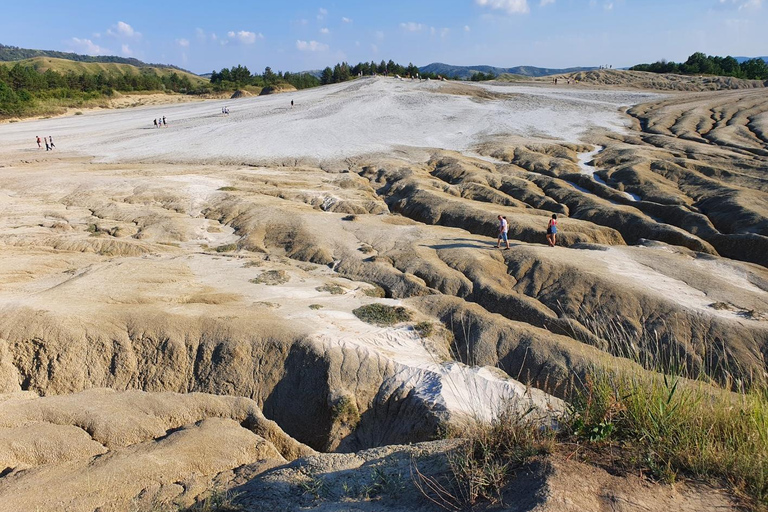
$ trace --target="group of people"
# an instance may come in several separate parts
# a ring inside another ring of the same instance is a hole
[[[55,148],[55,146],[52,139],[52,136],[48,136],[48,138],[44,137],[36,136],[36,141],[39,149],[42,149],[42,143],[44,143],[47,151],[51,150]]]
[[[498,218],[499,222],[499,228],[497,248],[501,248],[501,243],[504,242],[506,246],[506,250],[510,248],[508,237],[509,224],[505,216],[499,214]],[[555,247],[556,243],[557,227],[557,215],[553,213],[549,220],[546,232],[546,238],[548,243],[551,247]]]
[[[158,118],[154,119],[154,126],[157,128],[167,126],[166,118],[164,115],[162,118]]]
[[[226,107],[222,107],[221,112],[224,115],[228,116],[230,112],[229,113],[229,108],[225,106]]]

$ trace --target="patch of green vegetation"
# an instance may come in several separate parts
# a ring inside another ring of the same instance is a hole
[[[363,288],[363,292],[366,296],[376,298],[385,298],[386,294],[385,290],[379,285],[373,283],[369,283],[373,288]]]
[[[325,306],[318,304],[313,304],[309,305],[309,308],[313,310],[319,310],[323,308]]]
[[[345,395],[337,399],[333,405],[331,411],[331,417],[333,422],[345,425],[351,429],[353,429],[359,424],[360,418],[360,413],[353,397]]]
[[[353,312],[359,319],[365,322],[382,326],[391,326],[402,322],[406,322],[410,320],[412,316],[411,312],[400,306],[391,306],[375,303],[356,308]]]
[[[226,186],[216,189],[219,191],[235,191],[239,190],[235,187],[231,186]]]
[[[337,284],[326,284],[315,288],[317,292],[328,292],[333,295],[340,295],[345,293],[345,289]]]
[[[83,112],[81,111],[77,111],[73,113],[75,114],[73,115],[78,116],[83,115]]]
[[[434,326],[431,322],[427,321],[423,321],[418,323],[413,326],[413,329],[423,338],[429,337],[433,334],[434,330]]]
[[[225,491],[214,491],[211,495],[189,508],[183,509],[183,512],[244,512],[243,508],[234,504],[235,495]],[[180,509],[176,507],[168,510],[175,512]]]
[[[238,249],[238,245],[234,243],[232,244],[227,244],[219,246],[215,248],[215,252],[220,253],[236,251]]]
[[[288,282],[290,278],[285,270],[270,270],[264,272],[257,277],[250,280],[251,283],[256,284],[263,284],[267,285],[272,286],[280,285]]]

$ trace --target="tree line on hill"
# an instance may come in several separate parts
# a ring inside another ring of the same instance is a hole
[[[700,52],[695,52],[683,64],[664,60],[649,64],[641,64],[634,66],[629,70],[659,73],[668,73],[690,75],[707,75],[728,76],[745,79],[768,80],[768,65],[763,59],[757,58],[740,63],[733,57],[729,56],[725,57],[709,56]]]
[[[111,74],[100,72],[95,74],[86,72],[80,73],[69,72],[65,74],[59,73],[49,69],[42,73],[30,66],[24,66],[18,63],[8,66],[0,63],[0,117],[21,116],[33,111],[41,104],[47,101],[71,104],[113,95],[114,91],[126,92],[139,91],[157,91],[161,90],[190,93],[207,91],[206,86],[195,86],[188,77],[174,72],[168,75],[160,76],[150,71],[145,71],[132,75]]]
[[[361,62],[353,66],[345,62],[338,63],[332,68],[327,66],[321,73],[320,81],[322,85],[343,82],[361,76],[383,75],[388,76],[399,76],[405,78],[411,78],[434,79],[445,78],[453,80],[460,80],[458,76],[442,76],[436,73],[421,71],[418,67],[411,63],[406,66],[396,63],[392,60],[387,61],[383,60],[378,65],[375,61],[367,62]],[[475,81],[495,80],[496,74],[490,73],[474,72],[468,80]]]
[[[218,72],[214,70],[211,74],[210,80],[214,91],[221,91],[237,89],[247,86],[261,87],[261,88],[277,86],[282,83],[290,84],[297,89],[304,89],[319,86],[320,82],[318,78],[308,73],[294,73],[278,71],[276,74],[270,67],[266,67],[264,73],[260,74],[251,74],[250,70],[245,66],[238,65],[231,68],[224,68]]]

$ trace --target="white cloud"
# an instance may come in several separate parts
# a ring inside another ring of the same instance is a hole
[[[330,47],[326,44],[320,43],[316,41],[310,41],[296,40],[296,48],[300,51],[318,52],[327,51]]]
[[[180,47],[187,48],[190,46],[190,41],[186,39],[182,38],[181,39],[177,39],[176,42]]]
[[[230,40],[234,40],[242,44],[254,44],[257,38],[260,39],[265,39],[262,33],[257,33],[242,30],[237,32],[229,31],[227,34]]]
[[[466,25],[464,27],[464,31],[466,32],[470,32],[471,30],[470,26]]]
[[[738,10],[756,10],[761,8],[763,0],[719,0],[720,5],[727,7],[729,6],[733,6],[738,8]]]
[[[70,46],[74,47],[76,50],[89,55],[103,55],[111,53],[107,48],[102,47],[94,43],[89,39],[81,39],[76,37],[72,37],[69,42]]]
[[[133,53],[128,44],[122,44],[121,48],[121,52],[123,56],[128,57],[132,55]]]
[[[421,31],[424,27],[421,23],[411,22],[402,22],[404,23],[400,23],[400,27],[404,30],[410,32],[417,32]]]
[[[555,0],[541,0],[540,5],[542,7],[550,4],[554,4],[555,2]]]
[[[326,27],[320,29],[320,33],[326,35],[330,33],[330,30]]]
[[[317,19],[319,20],[323,20],[328,14],[328,10],[324,8],[319,8],[318,10]]]
[[[450,33],[450,29],[448,28],[442,28],[440,32],[441,39],[442,38],[446,38]]]
[[[383,31],[376,31],[374,35],[377,40],[383,40],[385,37],[385,35]]]
[[[503,10],[510,14],[515,14],[528,13],[530,9],[526,0],[475,0],[476,4],[483,7],[487,7],[494,10]]]
[[[346,17],[342,17],[341,19],[343,23],[351,23],[354,21],[351,19]]]
[[[371,47],[372,53],[377,54],[379,50],[378,46],[375,44],[371,44]]]
[[[134,30],[132,26],[122,21],[118,21],[118,23],[110,28],[106,31],[107,35],[118,38],[131,39],[140,39],[142,34]]]
[[[430,35],[434,36],[436,34],[437,30],[435,27],[430,27]]]
[[[605,10],[610,11],[611,9],[612,11],[614,6],[613,2],[605,2],[603,6]]]
[[[195,28],[195,32],[197,39],[204,42],[207,38],[207,36],[204,30],[200,28]]]

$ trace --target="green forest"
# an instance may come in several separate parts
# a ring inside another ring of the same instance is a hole
[[[644,71],[658,73],[668,73],[690,75],[705,75],[728,76],[745,79],[768,80],[768,65],[763,59],[757,58],[740,63],[733,57],[708,56],[700,52],[692,54],[684,63],[677,63],[663,60],[650,64],[640,64],[629,69],[636,71]]]
[[[54,106],[77,106],[100,98],[112,96],[115,91],[125,92],[144,91],[170,91],[195,94],[209,91],[206,85],[194,86],[187,76],[181,76],[175,72],[162,77],[152,72],[141,72],[135,75],[115,75],[103,73],[94,74],[69,72],[64,74],[50,70],[40,73],[33,68],[16,63],[12,66],[0,64],[0,117],[13,117],[49,113],[55,110]]]

